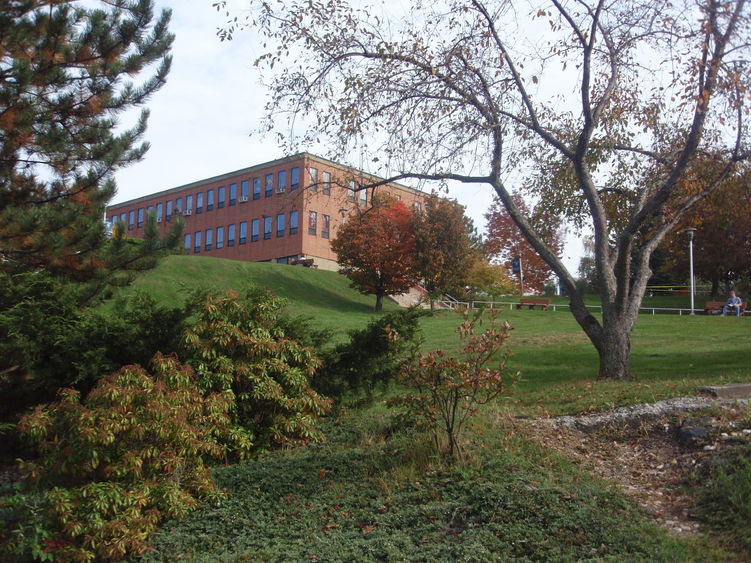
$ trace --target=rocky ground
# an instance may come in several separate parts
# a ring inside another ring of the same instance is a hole
[[[687,492],[685,485],[697,466],[717,461],[724,450],[740,443],[751,441],[751,420],[747,400],[720,400],[704,398],[680,398],[647,405],[636,405],[590,416],[566,417],[529,421],[538,440],[595,472],[599,476],[616,483],[655,519],[660,526],[677,535],[701,533],[700,523],[695,519],[694,500]]]

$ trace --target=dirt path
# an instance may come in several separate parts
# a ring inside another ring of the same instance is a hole
[[[687,494],[685,484],[697,466],[706,463],[724,449],[742,441],[751,440],[748,408],[742,403],[720,403],[711,401],[705,406],[713,409],[712,416],[706,416],[700,421],[709,431],[707,436],[693,440],[679,439],[681,428],[694,424],[689,417],[696,416],[686,412],[678,399],[673,402],[665,402],[657,409],[652,405],[641,405],[586,417],[563,417],[556,419],[527,421],[527,427],[532,429],[534,437],[544,445],[568,457],[601,477],[617,484],[647,512],[653,516],[659,525],[675,535],[687,535],[701,533],[701,526],[693,514],[694,499]],[[691,409],[703,407],[692,399]]]

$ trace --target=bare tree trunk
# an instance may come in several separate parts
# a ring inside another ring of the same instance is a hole
[[[615,380],[626,380],[631,379],[630,368],[631,349],[630,336],[631,331],[628,325],[627,318],[605,320],[599,345],[595,343],[599,356],[600,361],[598,377],[602,379]]]
[[[382,312],[383,308],[383,303],[384,293],[379,291],[380,292],[376,292],[376,302],[374,310],[376,312]]]

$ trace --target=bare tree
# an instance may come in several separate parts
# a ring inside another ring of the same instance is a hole
[[[571,298],[571,311],[600,354],[600,377],[616,379],[629,378],[630,336],[650,274],[649,255],[691,205],[712,191],[748,155],[749,9],[746,0],[556,0],[525,4],[503,0],[414,1],[403,14],[383,4],[370,5],[364,0],[352,6],[343,0],[298,3],[252,0],[246,21],[233,17],[219,35],[226,40],[243,25],[252,26],[263,35],[266,47],[256,63],[270,72],[269,128],[281,114],[304,123],[304,132],[293,141],[305,144],[321,139],[335,156],[374,154],[384,181],[411,179],[489,184],[527,239],[558,276]],[[532,182],[541,189],[540,195],[593,231],[597,272],[602,289],[602,318],[596,318],[585,304],[573,277],[510,196],[513,191]],[[682,199],[676,187],[695,155],[711,149],[724,158],[717,175],[698,193]]]

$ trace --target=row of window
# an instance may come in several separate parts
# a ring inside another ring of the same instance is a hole
[[[237,243],[241,245],[248,243],[248,220],[234,224],[209,229],[184,234],[184,248],[197,253],[203,250],[208,251],[225,248],[225,233],[226,235],[226,247],[233,247]],[[274,234],[278,237],[283,237],[288,230],[289,235],[294,235],[298,233],[299,217],[299,211],[290,211],[288,225],[286,213],[277,214],[275,219],[271,215],[250,220],[250,242],[259,242],[261,235],[261,221],[263,224],[262,238],[266,240],[271,239]],[[308,211],[308,235],[318,235],[318,213],[314,211]],[[330,216],[323,214],[320,234],[321,238],[330,238]]]
[[[121,222],[127,224],[129,229],[143,227],[145,217],[154,212],[157,222],[161,222],[163,217],[169,223],[173,215],[188,215],[197,214],[223,208],[227,205],[234,206],[239,202],[243,203],[249,201],[249,180],[240,181],[239,192],[237,183],[230,183],[228,189],[224,186],[217,187],[216,191],[212,188],[195,194],[182,197],[158,203],[154,206],[150,206],[111,216],[111,223]],[[288,170],[281,170],[276,173],[276,188],[274,184],[274,174],[266,174],[263,178],[257,177],[253,179],[252,190],[252,200],[261,199],[262,190],[265,197],[270,197],[275,193],[284,193],[288,186]],[[323,194],[330,195],[332,181],[330,172],[322,171],[320,184],[318,169],[310,168],[311,185],[309,189],[315,192],[321,190]],[[300,187],[300,167],[294,167],[289,170],[289,188],[294,191]],[[351,181],[348,190],[348,201],[355,201],[355,182]],[[367,193],[364,189],[360,194],[360,205],[367,205]]]

